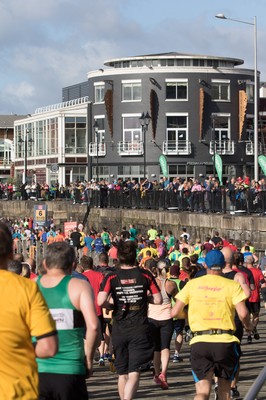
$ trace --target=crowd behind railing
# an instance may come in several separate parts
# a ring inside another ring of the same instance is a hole
[[[171,180],[163,176],[160,180],[140,179],[139,183],[136,179],[124,179],[119,178],[110,182],[104,179],[97,182],[93,179],[89,182],[77,182],[67,185],[51,184],[53,185],[35,183],[22,185],[18,188],[11,184],[0,184],[0,199],[5,200],[19,199],[24,200],[69,200],[76,204],[88,204],[92,207],[109,208],[126,208],[149,209],[177,210],[182,211],[224,213],[229,212],[233,213],[238,212],[255,213],[263,215],[266,211],[266,183],[264,178],[257,182],[247,177],[232,178],[227,180],[224,185],[220,184],[219,180],[213,176],[197,179],[176,177]]]

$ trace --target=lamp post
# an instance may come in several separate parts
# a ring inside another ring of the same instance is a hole
[[[93,128],[94,128],[96,143],[96,183],[98,183],[99,178],[98,161],[98,139],[99,129],[99,125],[96,119],[94,122]]]
[[[215,128],[215,121],[216,115],[214,114],[212,114],[212,134],[213,150],[213,176],[215,179],[215,170],[216,154],[216,145]]]
[[[146,135],[151,118],[148,112],[147,111],[146,116],[144,112],[143,112],[141,117],[140,118],[140,122],[142,129],[142,133],[144,148],[144,179],[146,176]]]
[[[226,17],[224,14],[218,14],[214,17],[221,19],[224,19],[236,22],[253,26],[254,30],[254,177],[255,181],[258,181],[258,95],[257,64],[257,19],[255,15],[253,18],[253,22],[250,22]]]
[[[32,138],[28,140],[29,129],[26,129],[24,137],[24,141],[21,137],[19,140],[20,145],[21,144],[24,143],[24,181],[23,183],[27,184],[27,168],[28,146],[28,142],[31,143],[33,143],[33,139]]]

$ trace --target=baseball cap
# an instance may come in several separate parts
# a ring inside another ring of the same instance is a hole
[[[206,254],[205,261],[206,264],[209,269],[218,270],[222,269],[225,265],[225,259],[223,253],[219,250],[215,249],[210,251]]]

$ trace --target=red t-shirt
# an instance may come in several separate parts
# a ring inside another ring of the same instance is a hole
[[[102,308],[98,305],[97,300],[98,295],[100,287],[100,285],[103,279],[103,274],[99,272],[91,270],[88,270],[84,272],[83,275],[87,277],[92,288],[94,293],[94,301],[97,315],[100,316],[102,315]]]
[[[261,270],[253,267],[248,269],[251,271],[254,278],[255,288],[255,290],[251,291],[251,295],[249,298],[249,302],[260,302],[260,286],[261,280],[263,284],[265,282],[264,277]]]

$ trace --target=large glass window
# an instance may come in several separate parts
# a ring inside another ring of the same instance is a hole
[[[58,119],[56,118],[52,118],[47,120],[47,135],[46,133],[47,141],[47,150],[48,154],[57,154],[58,152]]]
[[[181,82],[175,81],[167,81],[166,84],[166,99],[169,100],[187,100],[187,91],[188,83],[185,81]]]
[[[230,81],[214,80],[212,80],[212,91],[211,89],[212,99],[214,101],[230,101]]]
[[[65,117],[65,153],[86,153],[87,148],[86,143],[86,117]]]
[[[44,133],[44,121],[37,121],[36,124],[36,155],[39,156],[46,154],[45,150]]]
[[[105,84],[103,83],[95,83],[94,88],[95,94],[94,92],[95,98],[95,103],[102,103],[104,102],[105,90]]]
[[[122,84],[122,101],[141,101],[141,81],[123,81]]]

